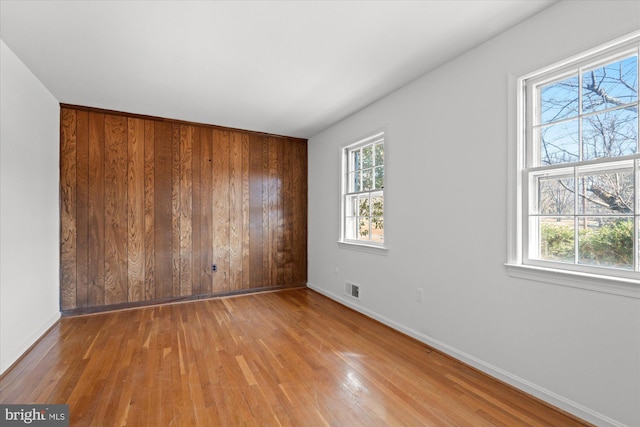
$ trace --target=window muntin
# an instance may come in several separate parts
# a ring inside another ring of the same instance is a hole
[[[525,97],[525,163],[523,169],[523,200],[526,207],[522,224],[523,263],[563,269],[637,278],[638,266],[640,214],[637,200],[640,192],[638,172],[640,159],[638,152],[638,44],[636,40],[631,50],[628,43],[624,51],[570,65],[534,76],[523,81]]]
[[[384,246],[384,187],[385,171],[384,134],[380,133],[345,148],[343,152],[344,159],[343,190],[343,208],[342,241],[346,242],[378,246]]]

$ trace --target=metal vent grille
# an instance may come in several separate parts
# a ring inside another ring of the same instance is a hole
[[[349,282],[345,282],[345,294],[353,298],[358,299],[359,299],[360,291],[360,286],[356,284]]]

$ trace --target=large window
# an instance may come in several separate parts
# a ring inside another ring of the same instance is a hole
[[[638,146],[638,59],[639,39],[637,35],[622,42],[520,79],[522,116],[520,122],[521,150],[519,171],[521,206],[519,231],[521,238],[522,264],[633,280],[640,280],[640,152]]]
[[[343,149],[342,208],[342,232],[341,241],[345,243],[352,243],[384,247],[384,217],[385,145],[384,133],[378,133]]]

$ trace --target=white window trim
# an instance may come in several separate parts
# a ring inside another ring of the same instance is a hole
[[[340,189],[339,193],[340,201],[340,215],[339,236],[337,242],[339,248],[354,250],[367,253],[387,255],[389,249],[387,243],[388,239],[387,230],[388,219],[387,201],[388,151],[388,132],[386,127],[368,133],[366,136],[357,139],[350,143],[342,145],[339,152],[340,163],[340,176],[339,183]],[[382,135],[384,139],[384,178],[383,191],[385,203],[384,210],[384,239],[382,243],[345,239],[345,187],[347,183],[345,179],[345,173],[347,166],[347,160],[345,154],[345,150],[361,145],[365,145],[369,142],[379,138]]]
[[[507,107],[508,111],[508,138],[507,221],[507,261],[505,265],[508,275],[512,277],[627,297],[640,299],[640,279],[609,275],[527,264],[523,264],[523,213],[524,207],[523,194],[523,181],[521,172],[525,166],[525,132],[524,113],[525,81],[535,76],[576,63],[627,43],[631,43],[640,37],[640,31],[636,31],[612,41],[518,78],[512,75],[507,75],[508,93]]]
[[[354,250],[366,253],[382,255],[386,255],[389,249],[385,246],[379,245],[373,245],[357,242],[349,241],[345,241],[339,240],[337,243],[340,248],[345,249]]]

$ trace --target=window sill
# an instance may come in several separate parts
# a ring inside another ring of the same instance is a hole
[[[342,241],[338,241],[338,246],[342,249],[347,249],[359,251],[367,253],[375,254],[380,255],[384,255],[386,256],[388,252],[388,248],[383,246],[369,245],[361,243],[348,242]]]
[[[609,276],[555,269],[528,265],[506,263],[505,266],[509,276],[524,279],[593,291],[639,299],[640,299],[640,280],[618,278]]]

